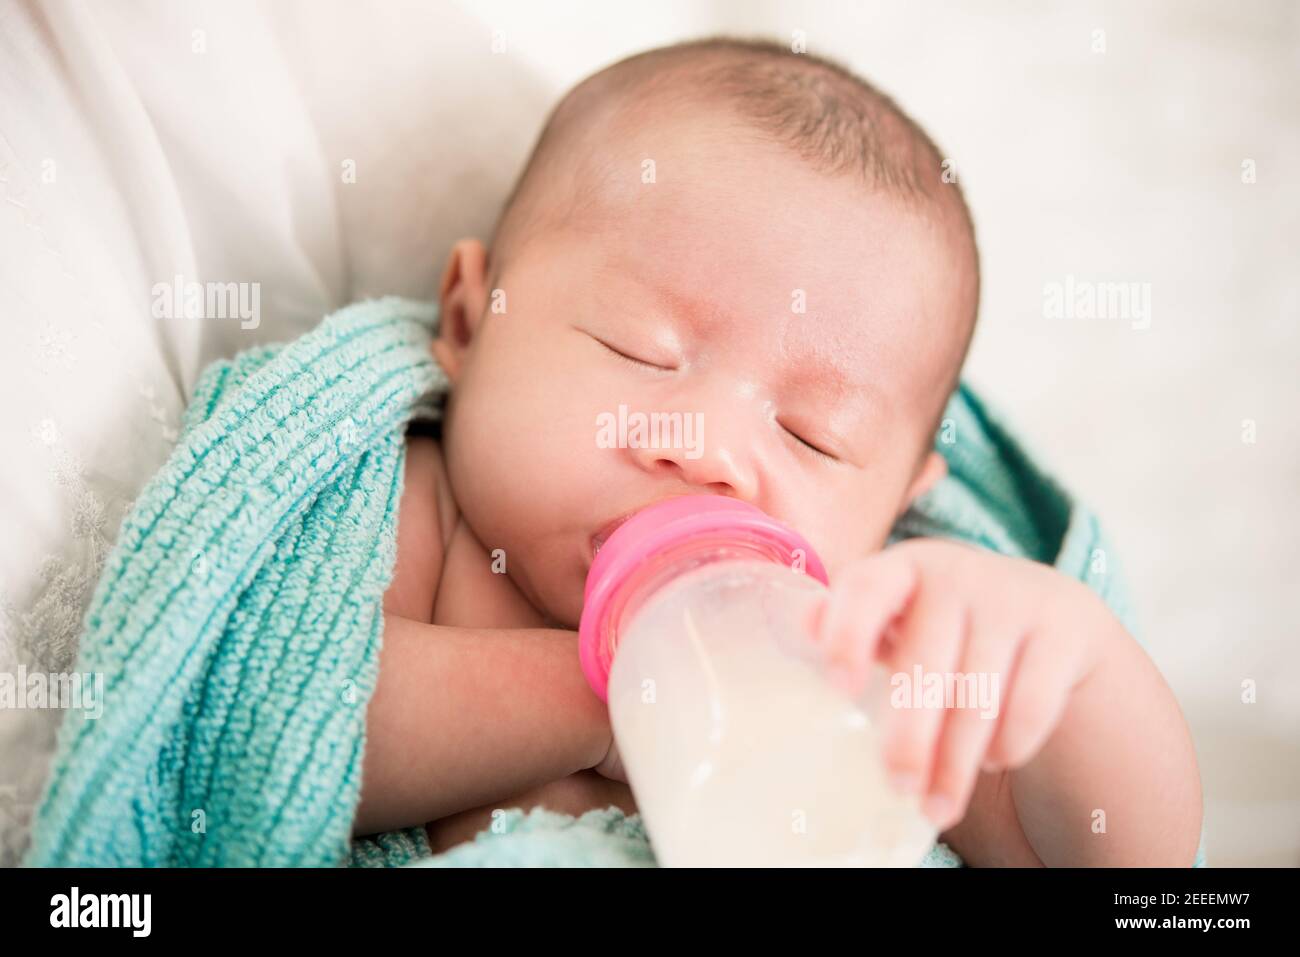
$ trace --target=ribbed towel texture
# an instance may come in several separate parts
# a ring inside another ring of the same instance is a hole
[[[391,577],[404,454],[403,426],[423,395],[447,386],[427,348],[436,313],[427,305],[389,299],[349,306],[288,345],[258,347],[205,368],[183,420],[178,446],[138,498],[109,557],[86,616],[77,670],[104,674],[104,713],[94,720],[67,713],[25,864],[48,866],[231,866],[340,865],[352,860],[351,824],[359,795],[365,711],[377,677],[383,594]],[[429,853],[421,827],[357,844],[356,863],[397,863]]]
[[[25,863],[38,866],[651,866],[656,862],[639,817],[611,808],[574,817],[540,810],[509,810],[473,841],[432,859],[423,827],[353,841],[350,831],[359,797],[366,711],[377,677],[384,593],[391,578],[403,472],[405,423],[416,414],[436,415],[436,399],[449,385],[428,350],[437,319],[436,307],[391,297],[348,306],[289,344],[256,347],[205,368],[183,419],[177,449],[137,498],[105,566],[86,616],[76,670],[104,675],[104,707],[98,720],[74,710],[66,715]],[[1093,518],[1043,474],[965,386],[953,396],[936,446],[948,459],[950,474],[900,521],[894,536],[939,535],[1042,561],[1088,583],[1132,627],[1117,568]],[[960,856],[938,843],[922,866],[961,866]]]

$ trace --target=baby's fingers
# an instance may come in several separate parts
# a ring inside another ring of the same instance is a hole
[[[860,694],[868,680],[870,668],[887,626],[905,608],[917,582],[916,572],[909,561],[886,552],[853,564],[846,568],[834,584],[828,598],[813,621],[814,637],[823,648],[830,673],[852,695]]]
[[[1003,689],[1004,709],[992,742],[987,750],[983,766],[986,771],[1020,767],[1034,757],[1043,746],[1060,721],[1071,694],[1070,677],[1076,673],[1074,663],[1063,654],[1059,645],[1031,635],[1022,645],[1007,686]]]
[[[953,706],[948,712],[940,738],[934,771],[922,809],[941,831],[956,824],[964,816],[990,743],[996,733],[1002,712],[1003,676],[1007,674],[1019,649],[1019,642],[1008,640],[1005,632],[991,622],[973,624],[959,674],[953,676],[954,692]]]
[[[961,659],[966,640],[967,615],[965,605],[953,590],[928,583],[918,590],[913,603],[897,627],[898,639],[887,661],[906,688],[914,686],[918,667],[922,678],[920,702],[915,695],[907,695],[893,707],[882,710],[880,734],[883,742],[883,757],[895,787],[904,793],[922,794],[927,788],[938,736],[942,728],[945,712],[942,700],[937,707],[924,696],[926,675],[947,676],[955,670]]]

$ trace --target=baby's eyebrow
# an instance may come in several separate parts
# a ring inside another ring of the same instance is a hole
[[[863,369],[855,365],[851,370],[837,359],[835,346],[822,329],[823,336],[817,337],[816,319],[806,322],[788,322],[781,331],[781,351],[791,357],[789,378],[798,387],[824,396],[838,403],[859,396],[874,405],[880,404],[882,398],[878,383]]]
[[[811,350],[797,349],[802,354],[792,365],[790,378],[799,387],[837,401],[860,395],[869,402],[880,400],[878,390],[868,377],[850,372],[816,348]],[[663,316],[674,323],[684,324],[695,337],[706,336],[710,328],[729,315],[726,307],[707,297],[684,294],[642,276],[628,263],[623,263],[622,276],[651,294]],[[784,335],[800,336],[798,324],[787,325]]]
[[[870,405],[879,405],[880,396],[878,388],[866,377],[848,375],[839,365],[813,353],[802,359],[792,363],[791,379],[799,388],[817,397],[825,399],[837,405],[859,399]]]
[[[626,276],[645,290],[651,293],[664,315],[675,320],[684,320],[692,332],[698,335],[704,334],[717,318],[727,316],[726,310],[719,304],[708,298],[685,295],[660,284],[651,281],[639,275],[634,271],[629,271]]]

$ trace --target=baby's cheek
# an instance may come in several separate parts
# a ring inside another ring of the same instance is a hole
[[[819,516],[820,530],[810,536],[832,579],[846,565],[878,552],[884,547],[893,524],[895,508],[877,502],[850,500],[841,505],[831,507]]]

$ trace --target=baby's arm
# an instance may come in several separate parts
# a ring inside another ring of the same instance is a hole
[[[554,781],[599,763],[608,748],[610,731],[605,707],[589,688],[579,668],[576,633],[545,629],[479,629],[431,625],[386,613],[378,683],[368,709],[361,800],[354,823],[354,835],[418,825]]]
[[[1150,660],[1093,591],[1046,566],[940,540],[916,538],[840,570],[830,597],[811,622],[836,678],[859,694],[876,659],[897,679],[920,669],[928,678],[988,680],[993,698],[910,707],[907,694],[881,716],[885,759],[901,790],[917,793],[946,840],[969,863],[977,865],[1107,865],[1188,866],[1193,862],[1201,825],[1200,781],[1190,734],[1173,695]]]
[[[992,775],[992,787],[978,788],[966,817],[947,837],[960,854],[968,842],[976,863],[1033,863],[1028,860],[1003,861],[1011,848],[1023,854],[1026,844],[1045,866],[1189,866],[1193,861],[1199,840],[1202,804],[1194,747],[1176,700],[1151,660],[1122,628],[1099,615],[1095,628],[1106,636],[1098,663],[1087,679],[1073,690],[1060,723],[1036,756],[1019,768]],[[997,851],[983,839],[997,835],[1006,841]],[[1012,829],[1024,834],[1018,842]]]
[[[560,780],[602,761],[610,736],[606,710],[587,684],[578,665],[577,636],[572,632],[544,629],[476,629],[431,624],[444,558],[444,533],[456,520],[437,441],[414,435],[408,439],[393,578],[383,600],[385,617],[377,686],[369,704],[361,799],[353,829],[358,834],[424,824]]]

